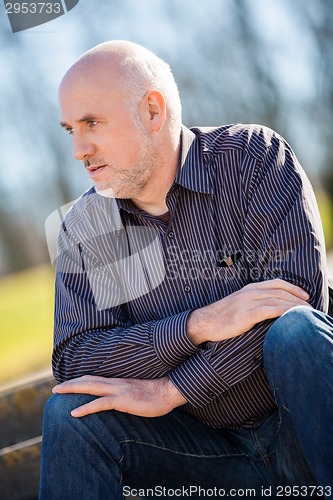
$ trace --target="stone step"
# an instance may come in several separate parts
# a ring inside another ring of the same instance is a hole
[[[0,500],[38,500],[39,488],[41,440],[43,412],[47,400],[52,394],[51,389],[56,383],[49,371],[41,375],[0,388]],[[126,497],[130,500],[139,500],[134,497]]]
[[[39,475],[40,469],[39,464],[40,458],[41,436],[0,450],[0,500],[38,500],[39,488]],[[130,496],[126,496],[127,500],[139,500],[138,497]]]
[[[40,460],[40,455],[42,436],[39,436],[26,441],[0,450],[0,500],[38,500],[39,486]],[[139,500],[138,497],[128,496],[123,500]]]
[[[37,500],[39,489],[39,474],[40,470],[39,463],[40,459],[41,437],[40,436],[6,447],[0,450],[0,500]]]
[[[16,385],[16,384],[0,391],[0,449],[6,448],[11,446],[28,440],[42,434],[42,426],[43,412],[46,401],[52,394],[51,390],[55,383],[54,379],[50,374],[39,379]]]

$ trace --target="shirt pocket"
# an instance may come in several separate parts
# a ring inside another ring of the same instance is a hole
[[[225,257],[221,266],[221,261],[216,263],[213,270],[215,292],[216,294],[216,301],[239,290],[252,281],[251,278],[251,273],[247,262],[243,252],[236,260],[233,254]]]

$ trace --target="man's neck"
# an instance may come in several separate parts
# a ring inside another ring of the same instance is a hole
[[[177,175],[179,167],[181,154],[181,140],[179,143],[175,151],[167,152],[159,155],[162,160],[159,165],[155,177],[143,190],[138,197],[131,199],[133,204],[147,213],[151,215],[158,216],[164,214],[169,210],[166,203],[166,197]],[[166,157],[168,161],[164,161]]]

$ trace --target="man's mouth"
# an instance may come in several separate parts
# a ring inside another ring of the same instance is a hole
[[[106,165],[91,165],[85,167],[88,172],[90,177],[94,177],[100,174],[106,167]]]

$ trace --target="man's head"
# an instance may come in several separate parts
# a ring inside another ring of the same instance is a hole
[[[181,108],[178,90],[168,65],[148,50],[134,43],[122,41],[112,41],[99,45],[86,53],[68,70],[61,83],[59,92],[62,126],[73,136],[75,157],[84,163],[98,190],[109,196],[125,198],[135,198],[158,174],[168,151],[172,155],[179,143],[181,124]]]

